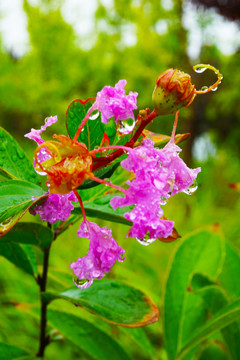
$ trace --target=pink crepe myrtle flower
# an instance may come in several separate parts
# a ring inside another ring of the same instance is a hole
[[[41,126],[42,127],[38,130],[32,128],[30,132],[24,135],[26,137],[37,142],[38,145],[40,145],[45,142],[44,141],[41,137],[41,133],[46,130],[47,127],[49,127],[56,122],[57,122],[57,116],[50,116],[45,119],[45,124]]]
[[[92,222],[83,221],[80,228],[76,234],[80,237],[84,237],[90,239],[89,250],[86,256],[77,260],[77,261],[70,264],[70,268],[73,270],[73,274],[79,279],[76,281],[74,281],[77,287],[82,288],[89,287],[93,283],[94,279],[101,279],[105,274],[109,272],[111,268],[114,264],[116,260],[123,261],[122,255],[124,254],[125,250],[121,248],[111,234],[111,230],[106,227],[101,228],[96,224]]]
[[[101,113],[101,119],[103,123],[108,123],[110,118],[114,117],[115,122],[128,119],[130,118],[134,119],[133,109],[137,109],[136,100],[138,93],[130,91],[128,96],[125,93],[125,86],[127,82],[126,80],[121,80],[113,87],[109,86],[105,86],[102,90],[97,93],[96,100],[93,106],[94,109],[98,109]]]
[[[32,215],[36,215],[38,213],[40,216],[41,220],[49,222],[51,224],[53,224],[60,220],[64,221],[70,216],[71,212],[74,208],[74,206],[71,202],[77,202],[78,200],[73,192],[63,195],[53,194],[49,194],[49,195],[45,201],[39,205],[36,206],[30,210],[30,211]]]
[[[192,185],[201,168],[193,169],[189,169],[182,159],[177,154],[182,150],[171,141],[162,149],[154,148],[154,142],[146,138],[141,146],[130,151],[127,158],[121,162],[121,166],[126,169],[135,173],[135,179],[131,181],[126,181],[129,187],[125,192],[125,197],[115,197],[111,199],[111,206],[115,209],[119,207],[131,205],[137,205],[132,211],[123,215],[128,219],[133,222],[133,226],[129,232],[129,236],[133,236],[139,238],[143,238],[149,232],[151,238],[156,239],[159,237],[167,238],[172,232],[174,223],[171,221],[160,219],[163,215],[163,211],[160,205],[164,205],[170,197],[177,193],[186,191]]]

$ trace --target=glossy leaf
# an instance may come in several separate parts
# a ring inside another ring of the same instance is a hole
[[[25,180],[34,183],[39,183],[39,177],[35,171],[33,166],[30,161],[26,156],[22,149],[13,137],[4,129],[0,127],[0,171],[2,171],[8,176],[14,179]]]
[[[122,207],[115,210],[113,210],[109,202],[112,197],[117,196],[115,195],[104,195],[102,196],[97,198],[91,201],[85,201],[83,202],[84,206],[87,216],[107,220],[114,222],[120,223],[131,226],[132,222],[126,219],[125,220],[124,213],[125,213],[131,210],[133,208],[130,206]],[[82,212],[79,205],[77,204],[73,212],[78,214]]]
[[[183,328],[184,330],[184,321],[191,323],[193,327],[195,321],[191,322],[191,317],[186,315],[185,309],[186,301],[191,280],[194,273],[198,272],[206,274],[210,279],[215,279],[221,270],[224,258],[223,240],[217,227],[212,229],[200,231],[188,237],[181,243],[174,256],[168,276],[165,289],[164,304],[164,330],[166,347],[170,360],[174,359],[181,346],[182,340],[184,337]],[[195,315],[193,311],[193,320]]]
[[[217,331],[219,331],[229,325],[235,322],[240,319],[240,300],[236,300],[236,301],[226,306],[220,311],[211,318],[206,324],[196,331],[181,350],[176,359],[179,360],[195,346],[203,341],[211,335]]]
[[[72,314],[49,309],[48,312],[48,319],[51,324],[57,328],[63,334],[65,338],[69,340],[73,343],[88,355],[92,358],[98,360],[130,360],[131,358],[126,352],[124,348],[119,345],[116,341],[107,334],[89,322],[79,317]]]
[[[58,299],[63,299],[75,304],[83,307],[95,315],[113,324],[128,327],[140,327],[154,322],[158,320],[158,309],[149,297],[141,291],[130,286],[113,280],[102,280],[100,281],[95,281],[93,285],[86,289],[79,289],[75,287],[59,294],[53,293],[46,293],[42,294],[45,301],[48,302]]]
[[[232,299],[235,299],[240,297],[240,285],[238,277],[236,274],[240,274],[240,256],[238,252],[228,243],[226,243],[226,256],[225,261],[223,266],[223,270],[220,275],[219,280],[224,289],[226,290],[229,295]]]
[[[228,298],[224,292],[219,286],[215,285],[211,285],[209,286],[205,286],[197,291],[197,295],[201,296],[207,306],[209,313],[215,314],[228,304]],[[236,360],[240,359],[240,344],[239,340],[240,334],[240,329],[237,322],[228,326],[221,330],[222,335],[228,348],[232,360]]]
[[[116,135],[116,125],[114,119],[110,120],[107,124],[101,123],[101,115],[99,112],[98,115],[94,116],[94,120],[88,120],[85,125],[79,136],[78,141],[84,143],[90,151],[96,147],[96,146],[100,146],[105,132],[110,141],[111,145]],[[78,128],[85,116],[88,110],[91,106],[94,101],[94,98],[90,98],[85,101],[83,100],[77,99],[71,102],[68,108],[66,115],[66,125],[69,136],[73,138]]]
[[[0,359],[3,360],[10,360],[14,359],[27,355],[27,352],[19,348],[12,345],[7,344],[0,342]]]
[[[24,246],[22,246],[16,243],[10,242],[0,242],[0,256],[3,256],[15,265],[26,272],[27,273],[33,276],[36,271],[36,261],[33,252],[28,248],[24,248]]]
[[[110,165],[95,172],[94,175],[94,176],[99,178],[102,179],[110,178],[118,167],[119,165],[119,160],[118,162],[112,165]],[[80,185],[78,189],[82,190],[83,189],[88,189],[99,185],[101,184],[97,182],[90,179],[87,179]]]
[[[0,236],[8,232],[30,207],[34,202],[38,200],[44,193],[43,189],[36,185],[27,181],[15,180],[5,181],[0,182]],[[37,200],[32,200],[33,195]]]
[[[4,242],[9,242],[18,243],[22,244],[35,245],[46,250],[53,240],[53,232],[48,228],[44,226],[37,223],[26,222],[22,222],[15,225],[5,236],[0,239],[0,246]]]

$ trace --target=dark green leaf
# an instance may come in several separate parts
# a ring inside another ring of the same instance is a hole
[[[29,160],[26,156],[22,149],[16,141],[7,131],[0,127],[0,168],[6,175],[11,177],[11,178],[24,180],[35,183],[39,183],[39,177],[35,171],[33,166]]]
[[[229,358],[225,352],[223,350],[223,344],[210,344],[203,350],[199,358],[199,360],[228,360]],[[222,348],[221,346],[222,345]]]
[[[47,293],[41,294],[47,303],[48,302],[57,299],[63,299],[83,307],[90,312],[108,322],[118,325],[128,327],[140,327],[154,322],[158,320],[158,309],[149,297],[141,291],[130,286],[113,280],[102,280],[100,281],[95,281],[93,285],[86,289],[79,289],[75,287],[59,294],[53,293]]]
[[[164,330],[166,347],[170,360],[174,359],[181,346],[182,340],[185,336],[183,331],[184,327],[189,333],[189,326],[184,325],[184,321],[186,321],[194,326],[194,319],[196,314],[193,310],[193,323],[185,311],[186,301],[191,280],[194,273],[199,272],[205,274],[211,279],[215,279],[221,270],[224,256],[223,240],[219,232],[215,228],[211,230],[200,231],[190,236],[184,241],[180,245],[176,252],[172,262],[166,284],[164,302]]]
[[[44,193],[43,189],[36,185],[26,181],[16,180],[9,181],[0,182],[0,236],[4,234],[11,229],[14,225],[24,214],[29,208],[36,200],[32,200],[33,196],[39,199]]]
[[[201,296],[205,302],[207,306],[208,310],[211,314],[215,314],[225,306],[227,306],[228,302],[228,298],[224,292],[219,286],[215,285],[210,285],[203,288],[197,291],[197,295]],[[231,360],[236,360],[240,359],[240,344],[239,340],[240,336],[240,329],[237,322],[228,326],[221,331],[223,338],[225,341],[231,355]]]
[[[90,355],[93,359],[100,360],[130,360],[131,358],[119,344],[112,338],[107,334],[89,322],[83,319],[72,314],[53,310],[48,310],[48,319],[50,323],[54,326],[69,340],[83,350],[86,354]]]
[[[176,359],[179,360],[194,347],[198,344],[202,342],[211,335],[217,331],[219,331],[229,325],[235,322],[240,319],[240,300],[236,300],[236,301],[226,306],[209,320],[206,324],[196,331],[181,350],[179,354]]]
[[[50,245],[53,240],[53,232],[48,228],[42,225],[36,223],[26,222],[22,222],[15,225],[5,236],[0,239],[0,244],[4,242],[11,242],[23,244],[35,245],[45,249]]]
[[[95,172],[94,175],[94,176],[99,178],[101,179],[110,178],[113,174],[119,165],[119,162],[112,165],[110,165]],[[99,185],[101,184],[97,182],[90,179],[87,179],[80,185],[78,189],[88,189]]]
[[[95,199],[91,201],[85,201],[83,202],[84,206],[87,216],[92,217],[98,218],[131,226],[132,222],[124,218],[124,213],[131,211],[132,207],[131,206],[118,208],[115,210],[113,210],[110,204],[110,199],[117,195],[102,195],[102,196]],[[73,212],[76,213],[81,213],[81,210],[79,205],[77,204]]]
[[[34,276],[34,275],[36,268],[33,253],[30,253],[28,248],[25,252],[24,247],[16,243],[11,242],[5,243],[7,242],[1,242],[0,245],[0,256],[3,256],[15,265],[29,274]]]
[[[27,352],[23,350],[12,345],[10,345],[0,342],[0,359],[3,360],[9,360],[21,357],[27,355]]]

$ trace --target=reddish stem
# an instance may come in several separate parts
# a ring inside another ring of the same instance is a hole
[[[125,190],[119,186],[106,181],[102,179],[98,178],[94,176],[93,176],[89,178],[95,181],[108,186],[116,189],[124,193],[125,193]]]
[[[158,116],[155,112],[156,111],[152,110],[154,111],[147,115],[146,119],[143,119],[140,115],[141,123],[139,127],[133,136],[124,146],[125,147],[133,148],[135,143],[138,139],[144,129],[154,118]],[[120,149],[113,153],[104,157],[99,157],[95,158],[96,162],[93,165],[93,172],[100,168],[104,167],[117,158],[121,156],[124,152],[124,150]]]
[[[170,141],[171,142],[175,143],[175,139],[176,131],[177,126],[179,117],[179,110],[178,110],[175,115],[175,119],[174,121],[173,128],[171,136]]]

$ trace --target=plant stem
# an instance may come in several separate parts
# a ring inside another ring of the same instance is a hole
[[[41,312],[40,331],[39,344],[39,348],[38,352],[36,356],[39,357],[43,357],[44,355],[45,348],[48,344],[49,342],[48,338],[46,336],[47,314],[47,306],[48,304],[41,298]],[[44,250],[43,269],[42,275],[39,280],[40,292],[41,293],[46,291],[47,279],[48,266],[49,260],[50,246],[46,249]]]

